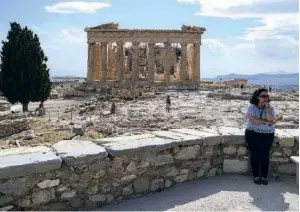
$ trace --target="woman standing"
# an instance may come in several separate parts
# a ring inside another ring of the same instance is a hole
[[[267,177],[268,173],[269,161],[269,155],[272,144],[274,140],[275,125],[275,113],[274,108],[270,106],[270,101],[267,89],[262,88],[255,91],[250,101],[251,105],[249,107],[247,113],[247,125],[245,135],[251,155],[251,165],[254,179],[254,183],[259,184],[267,185],[268,183]]]
[[[168,112],[170,112],[171,102],[169,94],[166,99],[166,112],[170,113]]]

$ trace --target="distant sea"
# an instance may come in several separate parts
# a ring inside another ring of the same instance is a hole
[[[262,80],[254,79],[249,79],[247,84],[250,85],[259,85],[268,87],[271,86],[273,91],[282,91],[295,90],[299,90],[299,80],[297,79],[276,79],[272,78],[274,79],[266,79]]]

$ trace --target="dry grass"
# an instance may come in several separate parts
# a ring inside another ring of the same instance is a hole
[[[19,145],[24,146],[35,146],[44,145],[49,146],[59,141],[71,136],[72,132],[72,126],[66,126],[62,128],[59,123],[55,123],[50,121],[46,118],[39,118],[31,124],[31,129],[23,132],[6,137],[0,140],[0,149],[4,149]],[[93,126],[89,126],[86,130],[84,135],[79,139],[84,140],[88,140],[99,139],[104,137],[104,135],[94,130]],[[24,139],[24,135],[32,134],[37,135],[31,139],[27,140]]]

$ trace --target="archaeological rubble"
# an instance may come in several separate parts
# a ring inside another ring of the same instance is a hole
[[[118,24],[110,23],[94,27],[86,28],[88,48],[87,83],[94,83],[99,82],[102,84],[112,83],[111,82],[120,84],[123,82],[127,84],[130,83],[147,82],[152,83],[159,82],[165,84],[180,82],[183,83],[200,83],[200,52],[201,38],[206,29],[201,27],[182,26],[181,30],[163,30],[141,29],[119,29]],[[128,49],[124,44],[129,42],[132,44]]]

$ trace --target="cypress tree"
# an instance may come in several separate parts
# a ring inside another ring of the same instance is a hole
[[[10,103],[14,104],[20,102],[23,108],[23,112],[28,111],[28,106],[29,102],[41,101],[43,103],[49,96],[51,89],[51,85],[48,66],[47,68],[47,58],[42,50],[38,36],[29,29],[27,27],[23,28],[18,23],[14,22],[10,24],[10,30],[8,31],[7,40],[2,42],[3,45],[0,54],[1,62],[0,66],[1,70],[0,75],[0,90]]]

